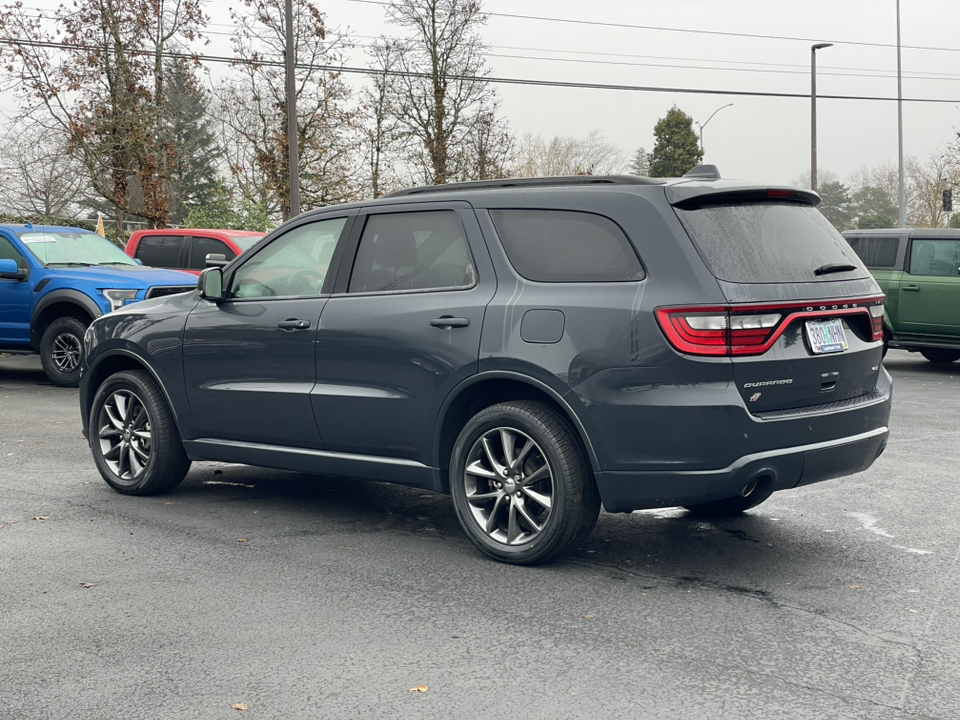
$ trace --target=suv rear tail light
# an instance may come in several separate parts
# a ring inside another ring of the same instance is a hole
[[[740,305],[712,307],[661,308],[656,311],[658,322],[669,341],[676,349],[687,354],[711,356],[744,355],[759,355],[767,351],[793,321],[799,318],[819,319],[849,315],[867,315],[870,320],[871,337],[873,341],[882,340],[883,326],[883,297],[824,304]]]

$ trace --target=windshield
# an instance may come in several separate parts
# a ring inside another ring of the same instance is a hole
[[[110,242],[95,233],[87,231],[57,231],[22,233],[20,238],[27,248],[38,260],[47,265],[70,264],[95,265],[99,264],[136,265],[135,261]]]
[[[230,239],[245,252],[251,248],[264,237],[264,233],[252,236],[232,236]]]
[[[842,237],[816,208],[804,204],[771,201],[766,202],[732,203],[712,205],[690,210],[677,209],[677,214],[707,265],[717,278],[735,283],[766,283],[831,281],[870,277],[868,272],[856,254]]]

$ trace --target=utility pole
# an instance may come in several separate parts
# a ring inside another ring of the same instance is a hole
[[[832,46],[832,43],[820,43],[811,46],[811,172],[810,181],[812,190],[817,192],[817,126],[816,103],[816,50],[826,48]]]
[[[898,98],[897,104],[898,110],[898,147],[899,169],[899,228],[905,228],[905,195],[904,172],[903,135],[902,90],[901,59],[900,7],[900,0],[896,0],[897,28],[897,64]]]
[[[295,71],[296,66],[295,47],[295,41],[293,29],[293,11],[292,6],[293,0],[285,0],[285,24],[286,46],[285,60],[286,80],[286,94],[289,172],[289,195],[290,219],[300,214],[299,159]]]

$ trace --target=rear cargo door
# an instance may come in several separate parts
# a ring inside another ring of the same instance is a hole
[[[726,315],[726,324],[735,380],[749,411],[756,413],[790,410],[856,398],[872,393],[876,387],[881,359],[881,345],[877,340],[882,309],[880,289],[854,251],[822,215],[809,203],[769,199],[741,201],[728,196],[725,202],[687,202],[675,210],[708,268],[715,275],[729,304],[722,312],[710,311],[717,315]]]

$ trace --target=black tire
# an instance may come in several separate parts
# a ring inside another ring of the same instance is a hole
[[[584,541],[593,529],[599,515],[600,499],[594,478],[577,436],[565,421],[551,409],[537,402],[513,401],[491,406],[478,413],[463,428],[453,448],[450,465],[450,487],[457,516],[466,534],[481,552],[498,561],[521,565],[543,564],[566,554]]]
[[[65,316],[53,320],[44,331],[40,344],[40,353],[42,366],[47,376],[54,384],[64,387],[75,387],[79,384],[81,363],[83,355],[83,338],[87,325],[74,316]]]
[[[920,350],[920,354],[926,359],[931,362],[939,364],[948,364],[960,359],[960,350],[954,350],[942,348],[925,348]]]
[[[151,495],[169,491],[181,482],[191,466],[165,399],[153,379],[144,371],[122,371],[108,377],[98,389],[92,405],[89,423],[92,453],[98,470],[105,481],[117,492],[133,495]]]
[[[767,479],[760,479],[747,495],[741,495],[716,501],[684,506],[692,514],[699,517],[734,517],[762,503],[772,495],[773,491],[771,487],[772,483]]]

